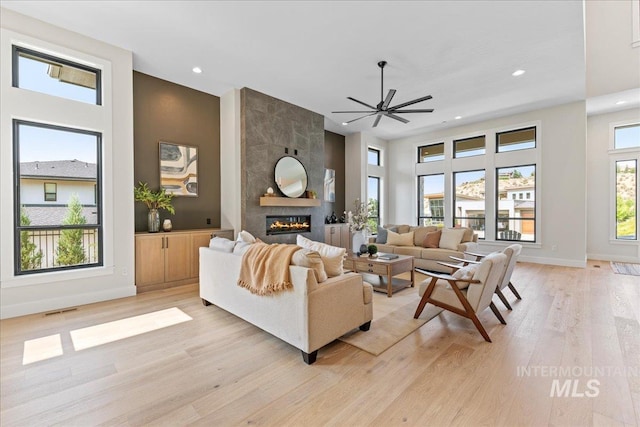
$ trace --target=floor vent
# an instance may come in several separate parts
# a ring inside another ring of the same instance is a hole
[[[72,311],[75,311],[79,308],[75,307],[71,307],[73,308],[68,308],[60,310],[49,312],[48,312],[43,315],[48,316],[53,315],[60,314]]]

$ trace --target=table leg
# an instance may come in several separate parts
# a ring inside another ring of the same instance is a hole
[[[388,282],[387,287],[387,295],[390,299],[392,296],[392,271],[391,266],[388,266],[387,269]]]
[[[415,285],[414,261],[412,258],[411,263],[411,287],[414,287]]]

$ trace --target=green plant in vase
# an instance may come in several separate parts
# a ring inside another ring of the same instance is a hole
[[[374,257],[377,254],[378,250],[377,246],[372,244],[368,246],[367,250],[369,254],[370,257]]]
[[[134,200],[144,202],[149,210],[148,223],[149,232],[158,232],[160,227],[160,219],[158,210],[162,209],[165,210],[171,214],[175,214],[175,210],[172,204],[173,194],[166,193],[165,189],[161,188],[155,191],[150,190],[147,183],[139,182],[138,186],[134,187]]]

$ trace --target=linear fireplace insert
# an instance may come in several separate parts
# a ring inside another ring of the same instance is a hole
[[[281,234],[302,233],[311,231],[311,215],[294,215],[290,216],[286,215],[266,215],[266,234],[269,235]]]

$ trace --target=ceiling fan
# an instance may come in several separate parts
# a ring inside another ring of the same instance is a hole
[[[377,115],[372,127],[376,127],[383,116],[391,118],[406,124],[410,121],[396,114],[417,113],[430,113],[434,111],[433,109],[411,109],[407,110],[402,108],[431,99],[432,95],[429,95],[393,106],[394,107],[388,107],[397,90],[390,89],[385,99],[383,98],[384,90],[384,68],[387,63],[386,61],[381,61],[377,64],[381,70],[381,100],[375,107],[351,97],[346,98],[360,104],[370,109],[370,111],[334,111],[331,113],[360,113],[365,115],[349,121],[345,122],[347,124],[370,116]]]

